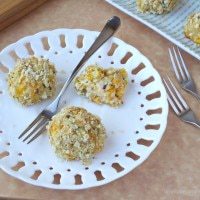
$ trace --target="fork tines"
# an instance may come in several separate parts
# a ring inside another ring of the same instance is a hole
[[[166,88],[167,93],[167,97],[170,105],[174,111],[178,116],[180,116],[186,112],[190,110],[190,108],[182,96],[178,91],[174,84],[172,82],[168,76],[167,79],[164,79],[163,77],[163,81]]]
[[[36,118],[22,133],[18,138],[19,139],[23,137],[24,136],[26,137],[23,140],[23,142],[27,141],[28,139],[30,140],[26,143],[28,144],[32,142],[34,140],[45,131],[46,127],[46,126],[48,123],[48,119],[40,113]]]
[[[177,79],[178,79],[179,82],[185,82],[192,79],[191,78],[191,77],[186,66],[182,56],[180,52],[178,46],[175,50],[174,46],[173,48],[169,49],[171,48],[168,49],[169,51],[170,58],[172,65],[173,68]]]

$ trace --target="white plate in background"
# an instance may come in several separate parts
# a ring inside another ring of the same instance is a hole
[[[157,15],[145,13],[145,14],[141,13],[137,10],[137,6],[135,0],[105,0],[109,3],[123,12],[129,15],[157,32],[190,54],[200,60],[200,47],[195,44],[190,40],[186,38],[183,32],[183,28],[187,18],[190,14],[197,12],[200,12],[200,0],[179,0],[179,2],[175,8],[170,13],[161,15]]]

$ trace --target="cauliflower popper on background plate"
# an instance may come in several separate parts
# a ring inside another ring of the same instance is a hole
[[[138,10],[145,13],[146,12],[152,13],[155,14],[161,14],[170,12],[174,7],[178,1],[179,0],[136,0],[137,6],[138,6]]]
[[[185,36],[190,39],[195,43],[199,45],[200,45],[200,12],[198,13],[196,13],[189,16],[185,25],[184,30]]]

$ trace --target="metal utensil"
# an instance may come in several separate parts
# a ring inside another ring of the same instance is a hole
[[[176,51],[174,47],[171,50],[169,47],[169,52],[170,58],[175,75],[177,79],[181,85],[182,88],[194,96],[198,99],[200,100],[200,96],[197,91],[195,83],[190,74],[188,70],[180,52],[177,46],[177,50]]]
[[[22,133],[18,138],[20,139],[21,138],[26,135],[26,136],[23,140],[23,142],[26,141],[30,138],[32,138],[26,143],[28,144],[35,140],[38,136],[42,134],[46,128],[46,126],[51,119],[54,114],[58,111],[60,101],[63,95],[70,84],[81,68],[86,61],[115,33],[119,27],[121,23],[119,18],[115,16],[108,20],[108,21],[99,35],[92,45],[86,53],[79,63],[74,69],[71,75],[65,83],[63,87],[58,95],[55,100],[40,113],[36,118]]]
[[[177,116],[183,121],[193,125],[199,128],[200,128],[200,122],[196,117],[194,113],[188,105],[182,96],[178,91],[177,89],[172,82],[169,77],[167,79],[163,79],[164,84],[166,88],[168,100],[171,107]]]

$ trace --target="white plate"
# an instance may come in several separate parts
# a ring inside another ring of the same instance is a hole
[[[127,70],[129,77],[128,87],[123,105],[119,108],[114,108],[104,105],[100,106],[90,102],[86,98],[77,95],[73,87],[69,88],[66,98],[67,105],[81,106],[87,109],[91,112],[100,116],[107,132],[107,138],[104,150],[95,156],[91,165],[87,169],[78,161],[67,162],[56,157],[49,143],[46,133],[30,145],[25,144],[17,138],[22,131],[36,116],[42,108],[50,102],[47,101],[37,105],[25,108],[12,99],[8,92],[6,81],[6,73],[0,74],[0,102],[0,140],[0,153],[1,151],[0,167],[9,174],[26,182],[36,185],[50,188],[63,189],[79,189],[102,185],[110,182],[128,173],[145,160],[155,148],[158,144],[165,130],[167,122],[168,106],[166,98],[166,93],[159,75],[147,58],[133,47],[116,38],[111,38],[108,42],[99,49],[91,58],[86,65],[96,63],[107,68],[111,66],[116,67],[123,67]],[[7,47],[0,53],[0,64],[11,70],[15,63],[15,59],[16,55],[21,58],[28,57],[30,51],[37,56],[43,56],[53,62],[57,68],[59,84],[58,91],[63,83],[63,82],[73,69],[90,46],[99,33],[80,29],[75,30],[65,29],[56,29],[58,30],[40,32],[35,35],[26,37]],[[77,47],[77,39],[79,35],[83,35],[83,47]],[[140,63],[144,63],[145,67],[136,74],[132,74],[132,69],[137,70]],[[113,55],[107,55],[113,43],[118,45]],[[133,56],[125,63],[122,59],[129,51]],[[41,173],[35,181],[32,175],[39,169]],[[153,81],[145,86],[143,81],[150,77]],[[150,101],[151,94],[155,93],[160,95]],[[65,45],[60,39],[65,39]],[[43,45],[47,40],[49,45]],[[82,184],[76,184],[80,182],[80,177],[82,180]],[[99,175],[100,171],[104,179]],[[149,110],[154,110],[154,114]]]
[[[198,46],[184,36],[183,29],[186,20],[189,15],[196,12],[200,12],[200,1],[198,0],[179,0],[179,4],[177,5],[173,11],[167,14],[163,15],[143,14],[137,11],[137,8],[135,0],[106,0],[106,1],[122,11],[127,14],[146,25],[160,34],[187,52],[195,57],[200,60],[200,46]]]

